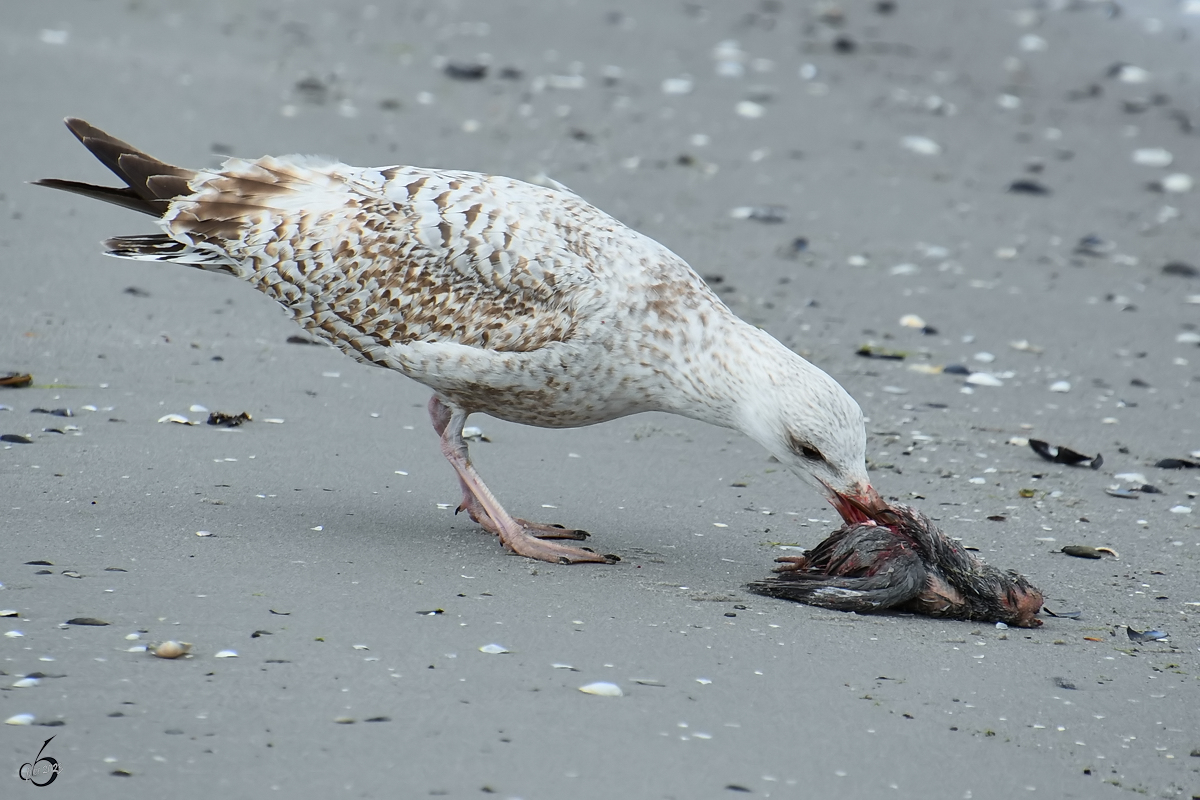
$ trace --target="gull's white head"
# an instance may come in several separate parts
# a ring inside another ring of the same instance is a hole
[[[866,437],[863,414],[858,404],[839,384],[824,372],[780,345],[786,354],[757,384],[754,391],[742,399],[738,409],[738,427],[761,444],[782,463],[822,492],[847,523],[867,521],[888,507],[869,482],[865,462]]]

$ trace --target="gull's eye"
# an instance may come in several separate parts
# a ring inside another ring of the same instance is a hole
[[[822,453],[815,447],[809,443],[789,433],[787,439],[789,448],[794,452],[808,460],[818,462],[824,462],[825,459]]]

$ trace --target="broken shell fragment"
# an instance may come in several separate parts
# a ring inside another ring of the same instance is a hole
[[[1140,643],[1164,640],[1169,638],[1169,634],[1163,631],[1155,630],[1138,631],[1126,625],[1128,638],[1134,642]]]
[[[167,659],[176,659],[189,653],[192,646],[190,643],[184,643],[172,640],[169,640],[156,645],[148,645],[147,650],[157,657]]]
[[[1043,440],[1029,439],[1029,446],[1043,459],[1056,463],[1070,465],[1078,465],[1086,463],[1092,470],[1099,469],[1103,462],[1103,455],[1087,456],[1062,446],[1053,447]]]
[[[1061,552],[1065,554],[1080,558],[1095,559],[1101,559],[1102,555],[1097,548],[1081,545],[1068,545],[1061,548]]]

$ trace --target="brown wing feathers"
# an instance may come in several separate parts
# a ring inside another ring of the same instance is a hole
[[[191,193],[188,184],[196,172],[164,163],[140,151],[131,145],[108,134],[80,119],[68,117],[66,124],[71,133],[102,163],[128,185],[122,188],[98,186],[79,182],[56,179],[37,180],[34,184],[71,192],[101,200],[154,216],[162,216],[173,198]]]

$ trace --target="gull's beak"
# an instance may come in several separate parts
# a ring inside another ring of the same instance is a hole
[[[829,500],[847,525],[851,525],[872,522],[883,524],[894,524],[894,511],[870,484],[861,484],[854,490],[846,493],[840,492],[826,485]]]

